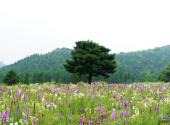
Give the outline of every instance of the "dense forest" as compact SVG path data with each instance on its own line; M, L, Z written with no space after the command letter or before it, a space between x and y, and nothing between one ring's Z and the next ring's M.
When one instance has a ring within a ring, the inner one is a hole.
M57 49L53 51L43 55L36 54L28 57L17 62L11 65L6 66L0 69L0 80L1 82L8 71L13 70L17 73L21 82L29 83L42 82L52 81L65 83L74 82L81 81L79 80L86 79L82 76L73 75L67 72L64 68L63 64L65 63L66 59L70 59L71 57L71 50L67 48L60 48L62 49ZM132 82L157 81L161 72L170 62L170 45L158 48L148 50L132 52L116 54L115 58L117 63L116 73L110 75L109 79L104 79L103 77L99 77L92 79L95 80L101 80L109 82L127 83Z

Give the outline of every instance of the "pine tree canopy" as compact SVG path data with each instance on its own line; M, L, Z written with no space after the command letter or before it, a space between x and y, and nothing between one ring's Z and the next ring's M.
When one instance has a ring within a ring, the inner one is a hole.
M88 41L90 40L86 41L80 41L76 42L76 45L71 53L72 59L66 61L66 64L64 64L65 69L70 72L72 73L76 73L80 75L87 75L88 77L88 83L91 84L92 78L94 76L101 76L108 77L109 75L109 73L114 73L115 71L116 65L115 58L115 54L109 54L110 51L111 50L92 41Z

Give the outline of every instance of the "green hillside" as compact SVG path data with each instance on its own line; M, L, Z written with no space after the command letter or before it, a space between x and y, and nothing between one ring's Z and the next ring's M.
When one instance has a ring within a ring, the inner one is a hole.
M67 58L70 58L70 49L64 48L60 49L57 49L53 51L43 55L36 54L28 57L17 62L11 65L9 65L0 69L0 78L1 82L4 76L9 70L13 70L17 72L22 80L24 79L25 75L27 75L27 73L29 73L28 75L30 76L33 81L31 82L47 81L54 80L58 82L63 82L63 80L65 80L67 81L69 75L65 70L63 66L63 64Z
M117 72L107 79L108 82L138 82L151 81L155 81L157 80L160 73L164 67L170 63L170 45L167 46L143 51L130 52L128 53L120 53L116 55L117 67ZM14 64L4 67L0 69L0 80L2 81L3 78L6 73L10 70L15 70L19 75L21 80L24 81L25 77L25 75L27 79L28 77L30 82L42 82L49 81L53 80L57 82L67 82L79 80L79 77L74 76L66 72L63 66L63 63L64 65L66 59L70 58L70 54L71 50L66 48L60 48L62 49L57 49L49 53L42 55L35 54L17 62ZM102 78L94 78L97 80L105 80Z
M149 81L156 81L158 78L162 70L169 64L170 64L170 45L166 46L153 49L143 51L139 51L126 53L121 53L117 55L117 65L118 63L117 71L109 80L111 81L115 79L116 82L133 82L140 81L138 82Z

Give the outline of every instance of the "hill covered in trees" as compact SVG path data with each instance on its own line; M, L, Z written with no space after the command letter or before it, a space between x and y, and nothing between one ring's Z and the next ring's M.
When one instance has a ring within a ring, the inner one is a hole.
M166 46L153 49L141 51L122 53L116 54L116 58L117 64L116 73L110 75L112 76L107 79L105 80L108 82L124 82L122 83L131 82L135 82L154 81L158 80L159 76L161 72L170 62L170 45ZM78 76L70 74L65 70L63 65L67 58L68 60L71 56L71 50L66 48L60 48L62 49L57 49L53 51L43 55L40 55L36 54L28 57L15 63L16 64L9 65L0 69L0 82L8 71L12 70L16 71L20 78L20 81L27 82L44 82L48 81L65 82L65 83L70 82L75 82L80 80ZM104 80L104 78L100 77L96 78L94 79L96 80Z
M59 82L63 82L63 81L67 82L69 74L66 72L63 66L64 63L67 58L70 58L70 49L63 48L61 49L57 49L53 51L43 55L39 54L35 54L31 56L25 58L11 65L9 65L0 69L0 82L8 71L13 70L17 73L20 78L20 80L24 81L24 80L32 82L40 82L49 81L53 80Z
M117 72L108 80L111 81L115 79L116 82L136 82L153 81L157 81L163 69L169 64L170 64L170 45L166 46L148 50L140 51L125 53L121 53L116 56L117 62Z

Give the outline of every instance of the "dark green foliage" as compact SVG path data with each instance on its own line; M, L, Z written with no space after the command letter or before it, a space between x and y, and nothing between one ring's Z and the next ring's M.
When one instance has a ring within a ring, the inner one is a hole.
M116 64L115 59L114 61L115 55L113 54L109 54L110 50L106 48L105 47L93 42L94 41L79 41L77 42L76 43L76 48L75 46L71 53L72 57L72 59L71 60L67 60L65 65L64 66L67 71L72 73L76 73L80 75L87 75L88 79L88 83L91 84L92 78L93 76L98 77L96 76L101 76L108 77L109 73L113 73L115 72Z
M7 85L11 85L16 83L20 80L19 79L16 73L17 72L15 72L11 70L11 71L8 72L4 78L3 82L9 84Z
M160 80L164 81L165 82L170 82L170 63L163 71L161 75L160 76Z

